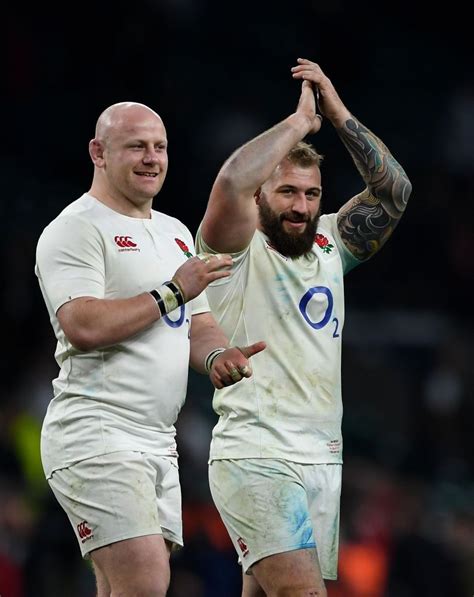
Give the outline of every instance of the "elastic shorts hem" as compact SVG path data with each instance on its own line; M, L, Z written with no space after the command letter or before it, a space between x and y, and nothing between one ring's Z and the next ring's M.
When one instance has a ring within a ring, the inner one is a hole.
M183 540L170 533L154 531L141 531L141 532L125 534L104 539L97 543L91 545L89 549L85 543L83 549L81 545L82 558L86 559L90 559L90 554L94 551L103 547L127 540L152 535L159 535L172 544L172 551L175 551L183 547Z
M288 552L306 549L311 549L316 548L316 543L312 542L314 543L309 543L303 546L300 545L296 546L287 546L289 547L279 546L265 551L255 555L253 557L251 560L247 560L240 557L239 560L246 574L252 574L249 568L250 568L261 560L265 558L270 556Z
M285 548L272 551L267 551L253 558L247 566L244 565L244 561L239 557L239 561L242 565L244 572L248 575L252 575L251 567L256 564L264 558L283 553L305 549L317 548L317 545L314 543L301 547L301 546ZM323 579L336 581L338 577L337 574L327 574L322 569L321 574Z

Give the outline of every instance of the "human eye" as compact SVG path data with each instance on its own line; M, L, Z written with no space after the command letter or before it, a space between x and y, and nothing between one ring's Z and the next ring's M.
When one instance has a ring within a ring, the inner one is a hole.
M319 197L321 193L319 189L311 189L306 192L306 196L308 199L309 200L314 200L318 198Z

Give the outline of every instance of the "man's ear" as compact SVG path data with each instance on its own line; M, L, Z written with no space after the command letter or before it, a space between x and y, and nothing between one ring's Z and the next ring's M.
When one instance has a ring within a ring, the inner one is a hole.
M103 167L105 162L104 157L104 150L103 146L101 142L94 138L89 143L89 153L92 160L95 166L99 167Z
M255 191L254 196L254 198L257 205L258 205L261 195L261 187L260 187Z

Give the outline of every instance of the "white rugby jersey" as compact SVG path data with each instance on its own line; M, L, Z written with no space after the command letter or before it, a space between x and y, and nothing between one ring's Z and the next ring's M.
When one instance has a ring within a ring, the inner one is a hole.
M190 348L189 331L192 315L210 311L204 293L130 338L116 345L87 352L77 351L64 334L55 315L60 306L72 299L84 296L109 299L128 298L150 290L171 279L176 270L195 252L191 233L179 220L152 209L150 219L133 218L118 213L86 193L69 206L43 230L38 242L35 269L57 340L56 359L60 368L59 376L53 381L53 398L48 407L42 428L41 449L43 465L47 476L57 469L90 457L119 450L134 450L163 455L176 455L175 429L174 424L184 401L187 387Z
M337 229L337 213L321 216L311 255L293 259L285 257L272 247L266 235L257 230L248 249L233 255L234 261L231 276L215 282L206 289L211 310L233 345L248 345L260 340L266 341L267 349L251 358L253 376L227 388L214 391L213 407L219 418L212 435L210 459L237 458L279 458L304 463L342 463L341 339L344 322L344 296L343 275L360 262L345 248ZM200 228L195 239L198 251L213 251L202 241Z

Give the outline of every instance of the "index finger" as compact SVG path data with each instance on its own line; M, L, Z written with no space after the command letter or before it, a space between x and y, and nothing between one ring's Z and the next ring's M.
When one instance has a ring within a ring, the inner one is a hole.
M238 347L242 354L247 358L249 358L262 351L266 348L266 344L264 341L260 341L245 347Z
M211 264L212 268L212 271L231 266L233 262L233 260L231 256L227 254L213 253L200 253L195 256L206 264Z
M209 261L206 262L209 267L209 271L216 272L225 269L230 269L233 263L233 260L231 256L227 254L214 254Z

